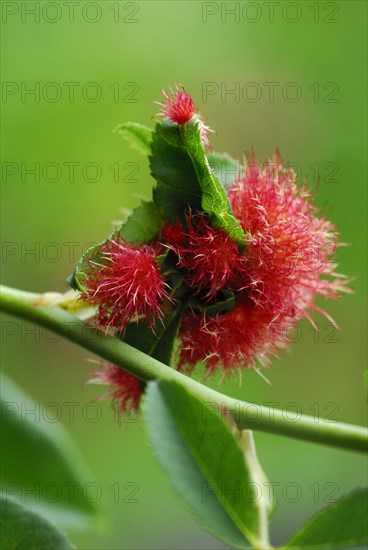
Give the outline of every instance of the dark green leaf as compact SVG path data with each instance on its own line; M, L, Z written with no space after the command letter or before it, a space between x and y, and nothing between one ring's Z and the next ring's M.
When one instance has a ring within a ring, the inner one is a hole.
M151 171L158 183L153 192L154 201L165 217L172 220L183 216L184 211L189 207L195 210L202 210L208 214L214 226L221 228L242 246L245 241L245 235L239 223L232 214L231 206L225 190L210 168L201 140L198 122L193 119L185 124L179 125L166 120L162 123L157 124L151 146L152 154L150 158Z
M367 488L360 488L341 498L335 503L323 509L310 519L306 523L303 527L297 531L289 542L282 547L285 548L309 548L318 550L323 549L343 548L360 545L368 542L368 528L367 524L368 512L368 492Z
M162 224L162 219L154 203L150 201L142 201L142 204L134 209L132 213L122 225L118 232L125 241L132 243L137 243L139 244L148 243L155 238Z
M103 241L88 248L86 252L77 263L74 269L73 275L68 277L67 282L73 289L85 292L83 281L85 277L85 272L88 268L88 260L93 258L97 261L100 259L99 254L99 250L104 243L118 233L124 240L130 243L137 243L139 244L148 243L155 238L162 224L162 219L156 207L152 201L142 201L142 204L136 207L119 229Z
M146 156L150 154L150 147L152 139L153 130L137 123L128 122L118 126L115 130L115 132L119 133L123 138L127 140L133 149L135 149Z
M174 488L181 497L198 523L230 547L242 549L250 547L242 534L232 521L216 497L208 491L209 487L208 482L199 469L193 457L185 445L174 420L158 386L156 383L150 383L146 391L144 406L149 434L151 442L161 464L168 476L170 481Z
M207 158L210 165L211 169L225 188L229 186L235 182L239 178L240 172L240 164L238 160L234 159L226 153L220 154L215 152L211 152L207 154Z
M86 290L83 284L85 277L85 272L88 268L88 260L94 258L97 262L100 258L99 254L99 250L106 240L98 243L89 247L77 263L72 274L66 279L66 283L73 289L84 293Z
M151 146L152 152L150 159L150 163L152 174L157 181L157 185L153 191L153 197L157 206L163 213L165 217L174 221L177 216L182 217L185 210L190 206L195 210L200 210L202 194L198 181L194 165L183 144L178 125L165 122L162 124L157 124L153 139Z
M74 273L72 273L67 277L66 281L65 281L67 285L73 289L73 290L78 291L80 290L77 279L75 278Z
M157 321L153 332L150 327L149 323L146 319L142 320L137 323L130 323L127 328L123 336L123 341L169 366L171 365L175 341L177 336L180 322L180 314L178 310L173 310L162 321Z
M267 527L270 504L264 497L259 498L259 489L265 478L256 456L251 432L238 432L232 428L212 403L203 403L181 386L175 383L161 382L157 389L153 389L147 400L148 423L154 446L175 487L194 511L196 516L214 533L224 540L230 541L234 547L245 547L246 543L239 537L238 530L256 547L265 547L268 543ZM157 415L151 409L157 399L158 390L163 397L167 408L165 416L171 413L171 430L177 429L178 433L175 438L167 433L169 428L163 428L163 418L159 427L155 423ZM203 495L207 496L209 492L214 492L212 505L204 506ZM224 512L232 519L234 526L225 519ZM184 452L185 460L179 462L180 452ZM200 472L193 475L194 463ZM217 504L223 507L222 516ZM169 458L168 454L172 450L174 454ZM178 450L179 440L183 446ZM171 440L175 440L175 445L171 445ZM164 445L165 453L161 450Z
M236 302L234 293L226 290L222 290L216 297L213 303L207 303L199 300L193 297L188 304L190 308L196 311L200 311L209 316L213 316L219 313L225 312L234 309Z
M50 519L55 519L63 525L77 527L90 527L92 515L96 515L96 505L87 499L83 492L85 483L92 482L93 479L70 439L59 422L46 421L48 417L52 417L52 408L44 409L42 404L34 402L2 374L1 379L1 432L0 451L2 468L0 478L4 493L25 499L25 504L30 505ZM33 490L38 496L32 495ZM28 492L23 494L26 487Z
M0 548L3 550L69 550L75 547L59 529L46 519L19 503L0 494Z

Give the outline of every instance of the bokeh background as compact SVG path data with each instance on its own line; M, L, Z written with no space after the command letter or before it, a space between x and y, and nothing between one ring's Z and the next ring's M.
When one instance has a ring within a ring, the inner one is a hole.
M282 408L296 402L304 413L331 417L343 421L365 424L367 401L363 379L366 342L366 247L366 3L362 1L320 2L249 2L151 1L123 2L106 0L99 2L75 2L74 15L63 2L3 2L2 77L5 84L2 106L3 134L2 163L2 265L3 283L32 291L65 290L64 281L87 243L98 241L110 232L112 220L120 219L120 207L133 208L142 196L149 198L152 184L146 160L133 151L112 130L118 123L129 120L151 125L155 108L151 100L160 100L160 88L182 81L216 133L212 140L215 149L238 157L252 146L260 159L272 155L277 145L286 160L297 164L300 175L314 185L321 179L316 200L338 226L344 241L353 245L339 250L341 271L353 277L355 294L327 307L342 329L336 334L324 318L315 317L321 327L319 337L304 323L289 353L284 353L267 375L272 385L267 385L254 371L245 374L240 388L237 382L224 382L220 390L256 403L275 403ZM86 352L64 341L49 342L43 332L25 332L33 327L4 316L3 321L17 323L3 333L3 362L4 370L40 403L57 402L63 409L62 421L81 451L103 493L104 520L88 532L70 532L79 549L212 549L224 547L193 522L168 484L148 444L143 421L118 425L107 402L101 402L101 417L95 422L86 419L82 408L100 393L97 387L83 386L89 367ZM327 504L329 496L338 496L365 481L366 464L363 456L264 434L256 434L259 457L270 480L276 483L277 512L272 522L273 543L281 543L311 514ZM133 482L139 486L138 503L114 502L111 484ZM78 402L74 420L69 422L63 402ZM293 502L295 493L286 489L291 482L299 484L301 496ZM39 162L40 177L25 172ZM40 18L27 12L39 3ZM76 163L74 177L70 177L71 163ZM37 95L25 93L33 87Z

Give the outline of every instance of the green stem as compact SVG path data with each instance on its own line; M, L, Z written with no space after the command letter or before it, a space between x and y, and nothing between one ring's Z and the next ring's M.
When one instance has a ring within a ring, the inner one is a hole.
M5 312L35 323L46 328L94 353L100 357L133 374L145 381L156 380L174 381L185 386L189 391L211 407L220 411L225 407L233 414L240 429L251 429L359 452L366 452L368 445L368 431L362 427L341 423L328 423L303 414L296 422L289 421L280 410L240 401L220 393L163 364L149 356L111 336L87 327L85 323L60 307L47 306L47 294L34 294L3 286L0 286L0 309Z

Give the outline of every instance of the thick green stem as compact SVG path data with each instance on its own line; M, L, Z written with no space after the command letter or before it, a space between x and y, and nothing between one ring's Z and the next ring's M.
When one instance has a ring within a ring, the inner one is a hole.
M35 323L46 328L94 353L100 357L135 375L145 381L156 380L174 381L185 386L188 390L209 406L220 411L224 408L233 413L240 429L251 429L359 452L366 452L368 447L368 432L365 428L342 423L327 423L323 420L304 415L296 421L291 421L279 410L237 400L222 394L186 376L113 337L87 327L85 323L60 307L47 305L47 294L35 294L0 286L0 309L5 312Z

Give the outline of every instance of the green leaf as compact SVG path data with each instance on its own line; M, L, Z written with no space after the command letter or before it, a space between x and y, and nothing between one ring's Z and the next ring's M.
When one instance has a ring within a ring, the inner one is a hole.
M130 243L135 243L139 244L148 243L155 238L162 224L162 219L156 207L152 201L142 201L141 205L135 208L119 229L110 235L107 239L89 247L77 263L71 276L69 276L66 282L72 288L81 292L86 292L83 284L86 270L88 270L88 260L94 258L97 262L101 259L99 255L99 250L104 243L118 233L126 241Z
M85 273L88 269L88 260L94 258L97 262L100 257L99 254L99 250L106 241L107 239L94 245L90 246L78 261L74 269L72 274L66 279L66 283L73 289L80 292L84 293L86 290L83 284L85 277Z
M173 310L161 321L157 322L153 332L148 322L145 318L137 323L133 322L129 324L123 336L123 341L158 360L166 365L171 366L172 359L175 341L177 336L180 323L180 315L179 310Z
M69 550L75 548L65 535L59 529L46 519L17 502L0 494L0 547L4 550Z
M153 134L153 130L137 123L128 122L118 126L114 131L121 135L122 137L128 141L132 148L147 156L150 154L150 148Z
M202 195L193 163L182 143L181 135L179 131L179 126L165 122L157 124L151 147L152 151L152 155L150 158L150 165L152 174L157 181L157 185L153 191L154 202L163 213L165 217L174 221L177 216L182 217L185 210L190 206L195 210L201 210L201 199Z
M240 174L240 164L238 160L234 159L226 153L221 154L215 152L211 152L207 154L207 158L211 168L212 172L214 173L225 188L233 184L238 178Z
M250 547L242 534L232 521L216 497L207 493L208 484L182 439L166 402L157 383L150 383L145 395L144 408L146 415L146 421L151 442L160 463L166 472L173 487L181 497L198 523L226 544L234 548L244 549Z
M86 498L83 492L86 483L94 481L89 471L60 422L48 421L48 417L52 417L53 407L46 408L40 403L34 402L10 381L5 375L1 375L1 430L0 453L2 467L0 477L3 493L16 497L39 511L48 518L57 520L60 524L70 527L81 528L90 527L92 516L96 515L96 505Z
M201 140L198 121L194 119L185 124L179 125L166 120L162 123L157 123L151 146L152 154L150 158L151 172L157 181L157 185L153 191L153 200L166 219L174 220L178 217L182 219L184 211L189 207L195 210L202 210L208 214L214 226L222 228L226 232L237 242L243 246L245 242L245 235L239 223L233 215L230 204L225 190L210 168Z
M148 243L155 238L163 222L163 221L155 205L152 201L142 201L141 205L135 208L132 213L122 225L118 232L127 242L141 244Z
M209 316L213 316L219 313L229 311L235 308L236 304L235 295L234 293L225 289L220 292L216 297L214 303L206 303L201 301L194 297L188 302L189 307L195 311L199 311Z
M367 525L368 509L368 492L367 488L359 488L351 493L342 497L335 503L323 509L306 522L306 524L297 531L289 542L282 547L284 548L293 548L330 549L360 545L368 542L368 529Z
M252 436L250 432L239 434L220 414L212 403L203 403L181 386L175 383L162 382L149 385L145 406L149 432L153 446L173 485L199 521L203 525L219 538L235 548L247 548L245 538L256 547L268 548L268 517L270 510L270 503L263 498L259 498L259 485L266 480L256 457Z

